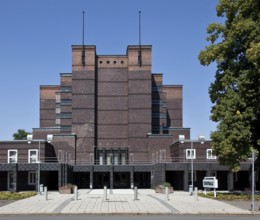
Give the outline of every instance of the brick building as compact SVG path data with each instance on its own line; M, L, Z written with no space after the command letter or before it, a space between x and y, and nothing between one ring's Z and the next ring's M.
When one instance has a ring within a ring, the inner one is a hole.
M194 185L202 189L202 181L205 176L216 176L219 180L219 189L227 190L236 189L243 189L249 186L250 175L248 171L250 166L250 162L241 164L241 171L237 174L228 171L227 167L220 166L216 158L212 153L209 141L202 140L190 140L190 128L183 128L182 117L182 85L163 85L163 73L152 73L152 47L147 45L128 47L125 55L97 55L95 46L72 46L72 73L60 73L60 85L47 86L40 86L40 128L33 129L33 138L29 144L27 140L19 141L0 141L0 175L1 181L0 190L37 190L40 183L46 185L50 189L56 190L60 186L69 183L77 184L81 188L101 188L105 185L109 188L129 188L135 186L143 188L150 188L166 181L171 183L176 190L187 190L191 182L191 166L192 164ZM52 140L48 142L47 135L52 135ZM179 141L180 136L185 136L184 141ZM258 174L257 183L259 188Z

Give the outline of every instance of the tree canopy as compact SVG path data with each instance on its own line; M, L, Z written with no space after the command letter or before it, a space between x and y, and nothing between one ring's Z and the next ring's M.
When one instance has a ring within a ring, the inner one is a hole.
M213 23L208 26L207 30L208 36L206 40L211 44L199 53L199 57L200 63L205 66L215 62L217 68L215 78L209 89L210 98L213 105L211 111L211 119L218 123L216 131L211 132L212 146L221 164L226 165L233 171L238 171L240 167L240 163L247 160L250 156L253 149L259 152L260 148L260 0L220 0L216 8L217 16L224 19L224 23ZM260 156L258 155L257 161L259 165Z
M13 134L13 139L16 140L26 140L27 136L29 133L27 132L23 129L18 129L18 131L17 132Z

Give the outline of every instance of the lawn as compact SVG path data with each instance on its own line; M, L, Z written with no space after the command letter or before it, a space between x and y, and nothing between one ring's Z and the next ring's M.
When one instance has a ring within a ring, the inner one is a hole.
M237 200L244 201L248 201L252 199L252 198L250 193L231 193L233 192L227 193L217 193L217 197L215 198L214 197L214 193L211 193L211 192L206 195L202 193L197 194L202 197L209 198L220 200L239 201ZM256 201L260 201L260 194L255 194L254 196L254 200Z
M37 193L35 192L0 192L0 200L18 200L27 198L37 195Z

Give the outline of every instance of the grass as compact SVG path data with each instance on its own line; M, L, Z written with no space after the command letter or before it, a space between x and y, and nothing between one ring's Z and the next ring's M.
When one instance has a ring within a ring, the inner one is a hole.
M18 200L27 198L37 195L37 193L35 192L0 192L0 200Z
M208 193L206 195L202 193L197 194L202 197L209 198L220 200L239 201L250 201L252 199L251 194L245 193L217 193L217 197L215 198L214 197L214 193L210 193L212 192ZM254 197L255 201L260 201L260 196L259 194L255 194Z

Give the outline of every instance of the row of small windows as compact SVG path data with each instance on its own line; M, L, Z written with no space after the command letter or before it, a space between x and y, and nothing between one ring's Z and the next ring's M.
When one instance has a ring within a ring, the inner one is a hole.
M72 117L72 113L70 112L65 112L67 113L63 112L65 113L56 114L56 118L59 119L71 119Z
M61 92L72 92L72 87L70 86L61 86Z
M39 162L38 157L38 150L36 149L29 149L28 152L28 163L37 163ZM9 150L8 151L8 161L6 162L11 163L17 163L18 159L18 151L16 150L11 149Z
M117 64L117 61L115 60L111 63L116 64ZM103 64L103 61L101 60L100 59L99 64ZM110 61L108 60L105 62L108 64L110 64ZM124 61L122 61L119 63L124 64Z

